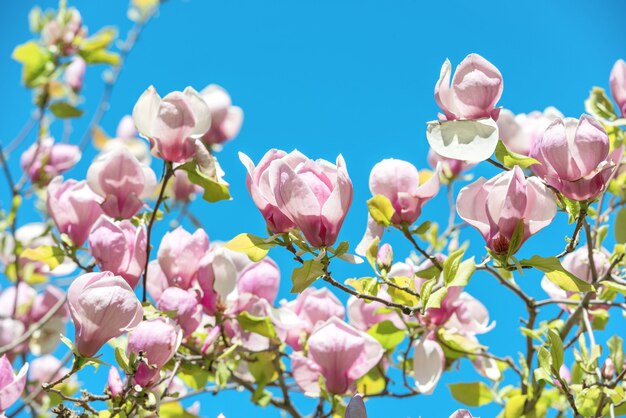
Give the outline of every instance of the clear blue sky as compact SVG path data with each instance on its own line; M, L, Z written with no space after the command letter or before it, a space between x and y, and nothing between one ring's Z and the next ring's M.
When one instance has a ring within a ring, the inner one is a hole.
M425 121L437 118L433 90L442 63L447 56L455 65L469 52L477 52L493 62L504 75L504 94L499 104L520 113L555 105L567 116L579 117L591 86L607 86L610 68L617 58L626 58L626 26L623 20L626 5L620 1L477 1L423 2L400 0L389 2L365 0L267 1L169 0L147 28L128 60L113 94L111 111L104 118L103 127L112 134L120 117L129 112L144 88L153 83L162 94L190 85L200 89L210 82L223 85L246 114L241 135L218 156L232 186L233 201L210 205L198 200L193 207L213 240L226 240L240 232L264 233L264 225L245 188L245 172L236 155L241 150L257 161L268 148L299 149L310 157L332 159L339 153L344 154L355 189L354 203L341 235L356 245L365 225L369 169L384 157L406 158L420 168L426 165ZM14 46L29 39L27 13L35 1L10 1L0 7L0 69L1 113L0 140L4 145L16 135L32 110L30 93L20 86L20 66L9 58ZM499 354L511 354L522 345L517 329L523 308L489 277L477 275L467 289L486 304L499 325L481 340ZM402 400L375 400L368 403L371 417L446 417L460 405L450 397L446 383L478 380L471 367L464 363L460 370L447 373L434 395ZM98 1L78 0L68 3L79 8L91 32L105 25L117 25L123 37L131 25L126 18L126 0ZM223 411L228 418L280 415L270 409L262 411L251 405L246 394L224 394L208 398L202 407L203 415L213 417ZM522 255L541 249L553 254L564 247L563 235L571 230L560 221L527 243ZM101 94L101 67L94 67L87 76L84 107L90 116ZM424 216L444 222L448 213L442 196L427 205ZM273 252L284 274L281 296L288 297L290 272L294 265L288 257ZM338 280L367 274L367 267L351 268L335 266ZM529 292L538 294L538 276L530 275L518 280ZM82 178L94 151L90 150L70 176ZM389 233L398 259L406 255L409 247ZM473 240L472 251L481 255L483 243L475 232L467 230L466 236ZM76 123L72 141L78 142L87 120ZM497 409L489 407L473 411L478 416L494 416ZM0 183L3 208L8 203L5 183ZM490 167L473 170L478 175L493 175ZM18 153L11 156L12 169L17 172ZM35 212L23 216L21 220L36 220ZM41 1L42 7L54 7L55 1ZM94 376L87 372L82 380L89 381Z

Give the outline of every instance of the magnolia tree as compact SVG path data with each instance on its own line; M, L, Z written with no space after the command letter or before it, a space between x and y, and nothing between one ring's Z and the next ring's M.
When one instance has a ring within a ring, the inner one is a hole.
M342 224L353 203L353 184L342 155L333 162L311 159L299 152L270 149L258 163L240 153L247 176L244 180L268 234L259 237L237 230L227 243L210 243L207 230L176 228L156 237L154 227L183 213L194 221L187 205L198 194L208 206L231 197L215 154L239 132L244 116L223 88L212 84L199 92L191 87L161 95L148 86L111 139L98 127L123 62L143 27L158 10L158 1L135 1L128 14L136 25L114 51L115 30L105 29L89 35L78 11L61 3L57 11L32 10L29 21L35 38L15 48L13 58L23 64L23 83L33 92L36 108L31 126L0 152L7 192L3 198L1 256L7 285L0 294L0 416L118 417L194 417L201 405L180 401L193 397L208 403L220 392L235 389L260 408L274 408L291 417L366 417L367 400L378 397L407 398L432 394L443 374L467 361L476 369L476 381L450 384L451 396L471 408L493 403L501 407L500 417L617 416L626 413L625 364L621 336L602 333L611 316L625 312L626 174L622 164L626 101L626 62L619 60L610 73L611 100L601 88L593 89L580 118L565 117L556 108L516 115L498 106L504 77L486 58L471 53L454 70L447 60L433 89L441 114L426 126L431 170L419 170L410 162L397 159L380 160L370 171L367 229L359 245L340 240ZM474 274L488 275L523 303L522 346L494 353L479 341L494 326L484 305L464 290ZM83 140L51 138L51 125L82 116L80 97L84 74L94 64L109 65L103 97ZM558 217L569 220L563 251L517 258L516 254L534 234L559 234L551 224ZM423 207L444 188L449 192L450 222L442 228L424 218ZM292 300L276 302L281 273L268 253L288 252L293 260L279 268L291 272ZM89 145L101 150L81 179L63 177ZM341 279L332 274L336 265L366 261L372 267L368 277ZM541 271L544 297L532 297L521 278L531 270ZM500 174L468 183L466 171L479 164L496 165ZM106 387L81 386L82 371L94 367L106 376ZM41 213L42 222L23 224L20 214L30 206ZM401 235L406 243L391 250L382 233ZM18 160L13 151L31 136L34 141ZM462 237L473 227L483 238L470 243ZM449 411L445 415L471 417L469 410ZM611 250L602 244L613 233L617 243ZM345 306L335 294L350 295ZM114 351L109 365L100 357ZM455 198L454 185L463 184Z

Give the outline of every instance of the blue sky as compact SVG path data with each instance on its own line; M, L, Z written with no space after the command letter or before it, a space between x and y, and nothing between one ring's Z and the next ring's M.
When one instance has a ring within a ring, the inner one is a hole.
M245 188L245 172L236 155L241 150L257 161L269 148L298 149L311 157L333 160L340 153L344 154L355 189L355 200L340 237L356 245L365 226L369 168L383 158L403 158L421 168L426 166L425 122L436 118L437 110L432 93L442 63L448 56L454 65L470 52L480 53L498 67L504 76L504 94L499 104L521 113L554 105L568 116L578 117L584 110L583 103L592 85L607 86L610 68L617 58L626 58L626 26L623 22L625 4L619 1L460 1L440 2L350 0L288 1L236 1L169 0L143 33L124 69L113 94L111 106L101 125L112 134L120 117L129 112L142 91L152 83L161 94L190 85L200 89L210 83L220 84L230 92L235 103L244 109L245 119L241 134L218 155L235 200L211 205L198 200L192 207L213 240L226 240L241 232L264 233L264 225ZM1 5L0 70L1 111L0 140L4 145L17 134L32 110L30 93L20 86L20 66L9 58L14 46L29 39L27 13L36 2L15 0ZM490 277L476 274L468 290L486 304L498 326L480 340L500 354L514 354L522 342L516 330L524 307L515 301ZM402 400L375 400L368 403L371 417L446 417L459 406L451 397L445 383L477 380L477 376L466 363L459 371L449 371L434 395ZM132 24L126 19L127 1L115 0L104 2L77 0L69 4L78 7L92 33L104 25L117 25L123 37ZM227 417L280 416L273 410L259 411L248 402L246 394L225 394L207 399L201 411L210 418L223 411ZM561 250L569 229L561 219L526 244L522 256L544 249L551 255ZM84 109L90 117L101 95L101 67L91 68L86 80ZM280 264L284 276L280 295L287 298L293 261L279 252L270 253ZM442 195L427 205L423 217L444 222L448 213ZM368 274L366 267L336 266L334 271L340 279ZM388 234L398 259L408 254L409 247L394 234ZM532 274L517 280L531 293L539 295L538 277ZM95 151L90 150L69 176L82 178ZM481 254L483 244L477 234L467 228L466 237L472 239L472 253ZM78 142L88 121L75 122L72 141ZM494 416L497 409L489 407L474 411L479 416ZM492 167L474 169L475 176L496 174ZM17 173L20 148L10 159L12 170ZM2 208L8 203L5 183L0 183ZM22 215L22 221L38 219L34 212ZM56 6L54 1L42 1L42 8ZM93 379L88 371L83 380Z

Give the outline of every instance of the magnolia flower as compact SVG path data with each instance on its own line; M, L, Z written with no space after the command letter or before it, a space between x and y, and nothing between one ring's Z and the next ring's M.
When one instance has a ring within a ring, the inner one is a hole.
M64 77L65 81L70 88L75 92L79 92L82 88L87 64L85 60L79 56L76 56L69 65L65 69Z
M446 322L445 327L449 329L454 329L458 332L467 335L473 335L486 333L495 327L495 322L490 322L489 312L481 302L466 292L461 292L453 302L454 310L449 320Z
M307 396L318 396L319 392L318 380L320 375L324 377L327 390L333 394L344 394L361 377L368 373L382 358L384 351L380 343L368 334L357 330L339 319L334 317L317 327L308 339L308 352L306 357L299 352L291 356L294 379Z
M174 355L181 343L182 337L182 333L179 327L174 324L171 320L160 317L153 320L147 320L140 323L129 333L128 340L128 352L132 352L138 355L142 351L147 363L141 363L137 369L136 373L133 377L135 383L143 387L149 387L158 382L160 370Z
M21 155L20 162L22 168L32 182L41 186L45 186L54 178L66 172L76 165L81 157L81 152L78 146L63 143L55 144L53 138L49 137L44 137L39 144L37 143L32 145Z
M595 199L604 189L613 171L618 158L622 151L621 147L611 154L609 152L609 141L606 131L596 120L589 116L583 114L580 119L571 118L557 119L548 127L539 141L535 142L531 150L530 156L541 162L530 167L533 172L546 180L548 184L558 190L569 199L580 201Z
M450 83L452 69L450 61L446 60L442 67L439 79L435 87L435 99L443 113L439 115L441 121L429 122L427 136L430 145L434 151L444 157L469 161L479 161L487 159L493 152L497 144L498 138L498 128L495 121L498 117L499 109L494 108L501 96L503 88L502 76L496 67L479 55L475 54L470 54L459 64Z
M207 253L209 249L209 239L205 231L199 228L192 235L180 226L173 231L167 233L163 236L158 252L158 260L161 269L171 286L175 286L187 289L191 286L193 281L197 279L197 275L203 258Z
M457 178L460 174L476 165L467 161L443 157L433 150L430 149L427 156L428 164L434 169L440 166L440 172L448 181Z
M100 206L101 198L90 189L85 181L78 181L71 179L64 182L61 177L57 177L48 186L46 203L48 212L60 233L66 233L76 247L81 246L86 240L93 225L102 213Z
M564 256L562 263L562 267L573 275L582 280L588 283L592 284L594 275L589 258L589 253L587 247L582 247ZM593 259L596 277L603 277L609 270L611 266L610 253L603 247L598 250L594 248L593 255ZM557 300L570 298L575 292L566 291L562 289L556 284L544 276L541 282L542 289L553 299ZM563 304L559 307L566 310L574 309L574 306ZM591 309L599 307L595 305L589 308Z
M43 42L49 46L57 46L64 55L70 55L76 52L78 48L76 40L80 38L86 38L87 34L87 29L82 24L82 17L79 11L74 8L68 8L63 12L59 12L55 18L48 21L42 29L41 33Z
M14 374L12 366L6 354L0 357L0 414L5 411L18 400L21 396L26 384L27 373L29 366L27 362L21 368L17 375Z
M448 418L472 418L472 417L471 413L468 410L460 409L456 411Z
M229 94L221 87L214 84L210 84L201 91L200 95L208 106L211 113L211 124L210 129L200 138L207 144L222 144L234 138L240 131L243 120L243 110L237 106L233 106Z
M417 389L420 393L427 394L431 394L435 388L442 374L445 367L445 356L441 347L436 341L427 338L423 338L415 342L414 346L413 363L415 383Z
M343 319L345 315L345 309L343 305L335 295L328 288L322 288L318 289L310 287L299 294L294 300L284 304L285 308L290 310L297 315L298 321L287 330L287 337L286 342L295 349L302 349L301 338L305 335L310 334L316 326L334 317L339 319Z
M195 140L206 133L211 125L211 111L205 102L193 88L187 87L183 92L175 91L168 94L162 99L151 85L140 97L134 107L132 117L139 132L150 140L153 153L157 156L167 161L183 163L189 160L194 156L196 149Z
M115 397L123 393L124 391L124 383L121 378L121 377L117 368L112 365L109 370L107 381L107 388L111 395Z
M404 223L411 224L415 222L421 214L423 206L438 193L440 186L439 175L435 174L426 180L420 178L420 174L415 166L406 161L394 159L385 159L374 166L371 171L369 179L369 187L372 195L382 195L388 198L395 211L391 221L395 226ZM383 226L376 223L372 217L368 215L368 225L364 236L356 250L357 254L364 255L369 245L376 237L380 238L384 230Z
M89 251L103 271L109 271L124 278L132 288L136 286L143 272L146 260L146 231L144 226L135 227L130 221L126 220L119 222L115 222L102 215L93 227L89 236Z
M613 66L610 76L610 88L613 99L616 101L622 117L626 117L626 62L620 58Z
M84 357L92 357L109 339L117 337L138 325L142 321L143 311L141 304L128 284L122 277L116 276L109 272L83 274L73 281L68 290L68 299L71 316L75 326L75 343L78 350Z
M316 247L333 245L336 241L342 224L352 203L353 187L345 166L345 161L341 155L337 157L336 165L324 160L312 161L296 150L287 155L284 151L270 150L256 167L245 154L240 153L240 159L248 171L247 185L252 198L267 222L270 229L276 233L289 231L294 225L299 228L312 246Z
M186 203L190 202L195 195L202 191L202 188L194 184L189 180L187 172L181 170L177 170L174 174L174 178L170 181L172 194L175 200L182 203Z
M104 134L98 140L94 140L96 147L101 149L103 154L107 153L119 148L126 148L142 165L150 166L151 156L149 147L145 140L138 138L138 133L135 127L132 117L130 115L126 115L120 119L116 131L116 137L109 139Z
M33 334L29 342L29 347L32 353L38 355L44 353L50 353L55 349L60 339L60 334L65 333L66 323L69 317L69 309L66 302L62 302L66 296L62 290L52 285L48 285L43 292L37 295L33 303L29 313L29 323L34 324L43 319L50 311L54 309L61 303L61 308L37 330Z
M266 257L261 262L249 264L239 275L237 281L237 289L239 293L249 293L265 299L271 304L275 301L278 291L280 283L280 272L278 267L274 261Z
M157 303L157 307L161 312L169 311L174 312L174 319L179 324L183 331L184 336L189 336L197 329L200 324L202 317L202 308L198 301L196 294L193 290L186 290L176 287L168 287L162 294Z
M457 211L460 217L479 231L485 240L489 249L497 255L514 254L528 238L550 224L556 213L556 202L554 196L541 181L534 177L526 179L521 169L516 165L513 170L501 173L489 180L482 178L460 190L457 200ZM521 236L516 239L514 248L510 246L518 224L524 225L521 229Z
M89 168L87 175L87 181L92 190L105 199L101 204L104 213L114 218L128 219L137 213L143 206L142 200L150 196L154 190L157 183L156 176L150 167L142 164L125 148L119 148L98 157Z
M555 120L563 117L560 111L553 107L548 107L542 112L538 111L534 111L527 114L521 113L516 115L508 109L501 109L497 122L500 138L510 151L523 155L529 155L534 143L540 140L547 127Z
M347 312L349 323L356 328L362 331L367 331L373 326L386 320L392 322L397 328L402 329L404 325L399 315L395 312L387 310L387 308L384 304L375 301L367 302L354 296L350 296L347 302ZM391 298L385 289L381 288L376 296L381 299L391 301Z
M363 399L360 394L355 394L351 399L347 406L345 414L345 418L367 418L367 414L365 406Z

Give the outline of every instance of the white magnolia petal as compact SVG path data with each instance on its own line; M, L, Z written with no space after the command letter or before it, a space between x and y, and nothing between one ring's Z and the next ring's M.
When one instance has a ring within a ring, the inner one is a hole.
M498 142L499 133L497 124L493 119L489 118L475 120L454 120L442 122L433 121L428 123L426 135L431 148L440 155L449 158L474 162L483 161L489 158L493 153Z
M149 86L142 94L135 105L132 112L132 116L135 126L140 133L146 137L150 137L152 124L156 118L161 101L161 98L158 94L153 86Z

